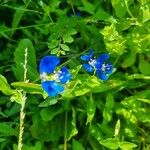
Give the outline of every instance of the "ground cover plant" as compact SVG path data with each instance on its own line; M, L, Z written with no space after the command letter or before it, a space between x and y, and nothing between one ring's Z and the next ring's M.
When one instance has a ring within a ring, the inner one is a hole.
M0 3L0 150L107 150L111 149L122 150L150 150L150 91L149 87L150 81L150 0L32 0L1 0Z

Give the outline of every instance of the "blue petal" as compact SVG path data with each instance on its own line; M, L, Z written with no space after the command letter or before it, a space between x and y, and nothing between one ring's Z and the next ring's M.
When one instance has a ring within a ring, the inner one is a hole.
M72 76L71 75L66 67L63 67L60 71L59 73L58 71L58 77L61 83L64 84L71 79Z
M95 67L98 71L99 70L102 68L102 62L97 59L96 62Z
M39 68L40 74L44 72L47 73L53 73L56 67L60 62L60 59L58 57L54 56L45 56L45 57L41 59L39 66Z
M103 80L107 80L109 76L107 74L101 70L97 70L97 74L99 79Z
M110 58L109 54L105 53L102 54L98 57L97 62L101 63L102 64L103 63Z
M82 15L80 11L77 11L76 16L81 17Z
M113 65L111 63L107 63L106 65L105 63L105 73L110 74L112 73L113 69Z
M90 50L90 53L86 55L81 56L80 59L84 61L90 61L90 60L93 56L94 55L94 51L92 50Z
M87 64L83 64L84 69L88 72L91 73L95 70L94 69L91 65Z
M59 94L64 91L64 87L59 85L60 84L56 84L55 81L45 81L43 82L42 83L42 87L46 92L49 96L55 96Z

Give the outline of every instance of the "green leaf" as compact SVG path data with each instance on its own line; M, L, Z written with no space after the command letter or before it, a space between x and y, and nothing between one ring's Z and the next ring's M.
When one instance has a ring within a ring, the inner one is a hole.
M136 60L136 51L132 50L129 52L128 52L122 64L122 67L125 68L129 67L133 65L134 65L134 64Z
M87 87L78 86L74 85L76 86L73 90L69 88L71 87L68 88L70 89L65 89L67 90L63 92L65 93L62 93L62 96L65 98L74 98L75 96L79 96L84 95L89 92L90 92L90 89ZM68 84L71 85L71 83Z
M40 106L38 107L46 107L56 104L58 101L58 97L48 97L38 105Z
M10 97L10 99L13 103L14 101L20 104L22 103L23 96L21 91L19 90L15 90L14 94Z
M57 142L60 138L61 137L64 135L64 118L62 116L58 116L54 118L53 119L52 121L48 122L43 121L39 115L35 114L33 118L33 123L30 128L31 133L33 138L34 138L43 142Z
M17 134L16 130L11 127L12 126L5 123L0 123L0 132L1 136L16 136Z
M137 145L133 143L125 141L121 141L123 142L119 142L119 147L123 150L130 150L136 147L137 147Z
M53 40L49 42L51 43L48 44L48 48L52 49L56 47L57 47L57 46L59 42L57 40Z
M50 121L51 120L58 114L62 113L63 112L63 108L61 106L57 105L58 106L52 106L48 108L45 108L41 110L41 114L42 120L46 121Z
M127 11L125 4L126 3L122 0L113 0L111 1L112 3L113 8L114 6L115 12L117 17L122 18L124 15L125 17L125 15Z
M0 91L6 95L10 95L13 94L14 91L12 90L7 82L6 78L0 74Z
M74 136L78 133L78 131L76 127L76 112L74 108L72 108L72 116L71 120L68 120L67 125L67 132L66 130L67 134L67 139L68 141Z
M25 49L27 49L27 80L29 80L33 81L37 79L38 77L39 79L39 75L37 71L37 66L36 61L35 50L32 43L29 39L24 39L20 41L19 44L14 53L14 58L15 66L13 67L13 71L15 75L15 76L19 81L23 81L24 79L24 70L25 54Z
M90 14L94 14L95 8L93 4L88 2L87 0L82 0L83 6L84 7L80 7L78 8L79 10L88 12Z
M66 51L70 51L70 49L66 44L62 44L60 45L63 50Z
M21 7L17 7L16 12L14 14L12 24L12 28L16 29L18 26L25 11L25 7L23 6L19 6ZM12 35L13 35L16 30L13 30Z
M115 150L119 148L119 139L117 138L108 138L108 139L100 141L101 144L106 147L110 149L114 149Z
M81 143L79 141L73 140L73 150L85 150Z
M114 136L117 137L120 131L120 120L118 119L115 126L115 131Z
M27 92L27 93L36 94L42 94L43 96L44 92L41 86L41 85L33 83L21 82L14 82L10 84L15 88L21 89Z
M146 60L145 60L143 55L140 55L139 68L140 72L144 74L145 75L150 75L150 68L149 70L150 66L150 63Z
M106 123L110 121L111 121L112 117L113 109L115 103L114 100L113 95L110 93L109 92L106 98L106 100L105 107L103 113L103 120L104 118L103 122Z
M133 21L131 20L133 19L123 18L118 19L121 20L116 24L118 31L124 31L130 28L132 24ZM131 50L132 50L132 49L131 48Z
M112 23L117 23L117 20L112 16L101 8L99 8L97 12L92 16L90 18L95 20L98 21L96 20L101 20L108 21Z
M94 100L92 96L92 92L89 99L87 99L86 107L87 111L86 109L87 113L87 118L86 125L91 122L95 114L96 108L96 104L95 106Z
M64 36L63 34L63 39L64 43L72 43L74 41L73 37L67 34L65 34Z
M141 5L140 9L139 10L139 14L138 18L142 23L146 22L150 20L150 5L148 3L146 4Z
M58 48L55 48L50 51L52 55L53 54L57 54L58 52Z
M63 55L66 55L66 52L62 50L59 52Z
M4 138L0 138L0 143L1 143L7 140Z
M100 144L101 139L102 141L103 135L100 128L99 128L97 124L90 124L89 129L90 136L91 134Z
M78 32L73 28L70 28L65 32L69 35L74 35Z

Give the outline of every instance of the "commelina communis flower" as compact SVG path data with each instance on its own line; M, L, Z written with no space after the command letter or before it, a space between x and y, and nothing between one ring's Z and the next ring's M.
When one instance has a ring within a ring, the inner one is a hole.
M59 71L55 71L56 67L59 65L60 61L60 60L57 56L49 55L50 56L46 56L41 59L39 66L40 75L42 83L42 87L46 92L49 96L55 96L63 92L64 90L64 86L71 78L72 77L67 68L68 67L62 67Z
M94 53L93 50L90 50L89 54L84 55L79 58L84 61L85 62L87 62L83 64L83 68L89 73L91 73L95 71L96 71L98 78L102 80L107 80L109 76L112 72L113 71L113 67L112 63L106 61L109 59L109 56L110 58L109 54L105 53L101 54L97 59L95 58L93 58Z

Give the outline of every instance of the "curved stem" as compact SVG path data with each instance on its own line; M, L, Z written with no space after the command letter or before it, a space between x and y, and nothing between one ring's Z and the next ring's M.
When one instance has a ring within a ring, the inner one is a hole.
M130 17L135 18L131 12L129 8L126 0L124 0L125 5L128 13L130 16Z
M75 10L73 5L73 1L71 0L70 1L71 8L72 10L74 15L76 15Z

